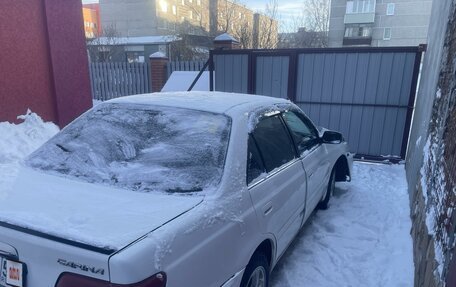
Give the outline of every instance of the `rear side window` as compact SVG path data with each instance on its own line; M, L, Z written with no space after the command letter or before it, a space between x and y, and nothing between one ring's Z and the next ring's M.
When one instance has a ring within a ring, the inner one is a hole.
M295 158L294 148L287 131L280 118L278 115L261 119L253 132L253 136L263 157L265 167L267 172L269 172L278 167L279 167Z
M247 186L258 178L264 173L265 173L265 169L262 162L261 156L256 145L255 141L251 135L249 137L248 143L248 147L247 170Z

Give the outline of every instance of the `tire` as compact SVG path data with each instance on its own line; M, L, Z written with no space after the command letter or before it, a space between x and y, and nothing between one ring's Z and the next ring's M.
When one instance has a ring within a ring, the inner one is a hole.
M241 283L240 287L269 287L269 263L266 256L262 253L255 253L252 257L245 270Z
M335 170L334 167L331 173L327 188L326 193L323 199L318 203L317 208L321 210L325 210L328 209L329 205L329 201L331 197L333 194L335 187Z

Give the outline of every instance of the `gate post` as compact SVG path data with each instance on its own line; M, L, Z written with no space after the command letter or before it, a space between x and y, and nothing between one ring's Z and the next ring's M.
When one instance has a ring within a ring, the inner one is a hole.
M167 80L167 65L169 61L168 57L164 54L160 52L155 52L157 53L152 54L149 56L151 68L151 88L152 92L160 92Z
M214 39L214 47L215 49L226 50L239 49L240 47L240 42L236 39L227 33L225 33L218 36Z

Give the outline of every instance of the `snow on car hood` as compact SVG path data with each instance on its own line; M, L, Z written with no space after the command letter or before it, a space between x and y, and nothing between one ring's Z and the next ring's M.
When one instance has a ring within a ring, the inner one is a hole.
M62 177L42 173L26 168L22 168L13 189L0 197L0 221L97 247L113 249L117 250L121 248L201 203L203 199L203 195L180 195L174 194L137 192L77 181Z

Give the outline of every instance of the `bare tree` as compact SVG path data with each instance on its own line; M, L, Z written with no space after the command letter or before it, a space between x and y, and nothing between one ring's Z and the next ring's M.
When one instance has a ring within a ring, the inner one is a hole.
M278 0L269 0L266 6L264 15L260 14L256 14L257 20L256 31L254 32L254 36L253 47L259 49L257 48L269 49L276 48L279 40L278 35Z
M246 21L242 21L244 22L237 25L236 24L235 32L234 30L235 36L239 42L241 48L243 49L247 49L252 48L254 40L253 34L254 36L254 34L252 26Z
M227 33L234 29L234 24L235 20L236 12L235 6L240 4L238 0L219 0L222 4L219 11L215 12L220 14L216 17L217 21L217 26L220 25L221 27L221 32Z
M330 0L305 0L300 15L293 17L282 29L286 32L279 35L279 47L284 48L313 48L328 47L329 11Z
M316 32L313 35L320 39L321 45L323 47L327 47L328 43L329 20L330 6L330 0L305 0L304 5L304 13L306 21L305 25L306 31Z
M203 48L209 45L213 42L208 35L208 32L202 35L195 35L194 31L199 31L201 27L192 25L186 21L178 26L175 36L179 39L173 42L170 46L171 50L171 54L174 60L180 61L203 60L208 59L208 48L207 51Z
M115 26L116 25L109 25L104 27L101 33L94 38L86 40L87 47L91 63L92 62L107 62L116 61L124 52L124 48L121 44L119 39L119 34Z

